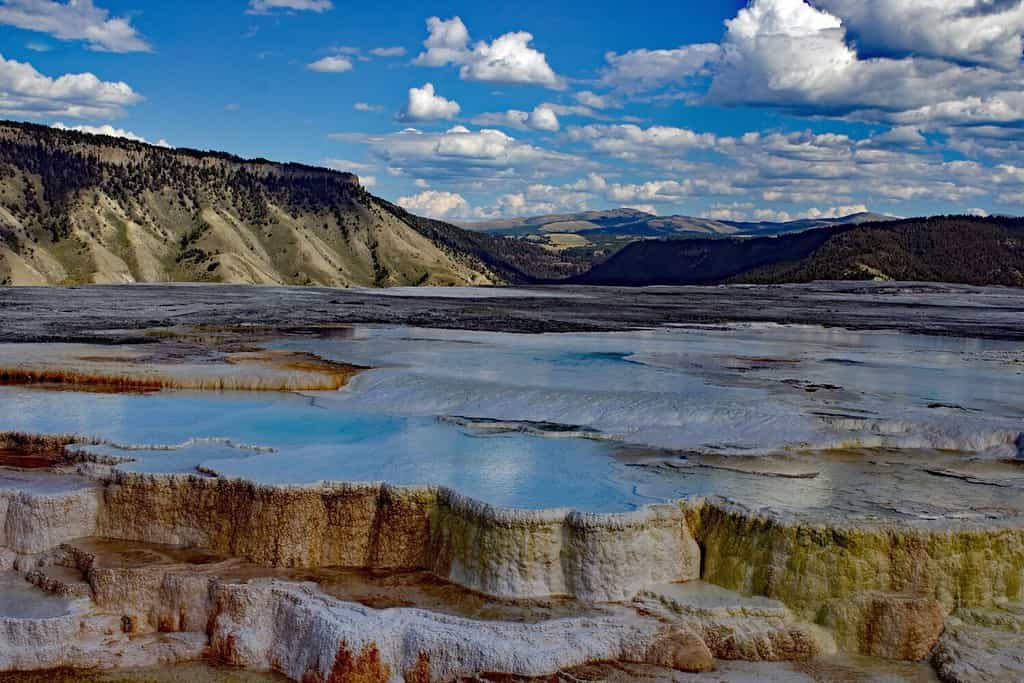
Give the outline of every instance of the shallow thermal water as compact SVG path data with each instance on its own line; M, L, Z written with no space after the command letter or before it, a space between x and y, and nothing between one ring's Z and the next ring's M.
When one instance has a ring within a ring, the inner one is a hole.
M1024 350L1009 342L917 336L888 332L853 332L808 326L734 325L719 327L674 327L624 333L537 335L361 326L346 335L285 337L272 346L377 368L360 375L343 391L279 394L165 392L151 395L82 394L8 387L0 390L0 430L90 435L118 444L88 447L89 451L133 459L121 466L131 471L188 472L200 465L221 474L270 483L307 483L336 480L448 485L472 497L503 506L618 511L689 495L725 495L755 506L798 511L836 510L873 516L906 515L924 520L952 516L1007 516L1024 489L1021 467L1005 463L1020 456L1024 426Z
M35 619L49 619L66 615L70 612L70 604L64 599L45 592L27 582L22 574L11 571L0 571L0 618Z

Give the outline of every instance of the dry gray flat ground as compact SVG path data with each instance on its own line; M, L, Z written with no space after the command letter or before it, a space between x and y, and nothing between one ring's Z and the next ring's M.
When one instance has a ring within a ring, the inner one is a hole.
M927 334L1014 339L1024 339L1024 290L939 284L842 282L776 286L617 288L552 287L515 290L367 290L219 285L138 285L55 288L0 288L0 341L51 341L70 340L123 341L132 337L131 330L168 325L252 325L286 329L348 323L374 323L519 332L611 330L675 323L719 323L739 321L816 324L861 329L887 328ZM95 335L101 330L126 330L122 335Z

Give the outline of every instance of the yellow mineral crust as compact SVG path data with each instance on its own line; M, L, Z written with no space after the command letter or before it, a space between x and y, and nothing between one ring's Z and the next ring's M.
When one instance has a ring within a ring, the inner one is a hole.
M694 499L623 514L585 514L567 510L528 511L493 508L440 487L403 487L384 484L325 483L317 486L268 486L232 479L186 475L127 473L108 466L83 463L84 478L50 472L0 470L0 567L35 567L35 557L75 538L88 537L195 548L269 567L303 569L342 567L394 571L423 571L478 592L512 599L567 595L584 602L642 602L647 609L692 632L718 657L800 658L825 650L830 637L814 632L818 626L830 631L841 651L917 661L928 656L951 612L1021 601L1024 570L1024 528L1012 522L927 524L813 525L752 511L719 499ZM371 642L352 636L350 607L313 608L304 593L269 586L236 594L238 609L223 591L214 596L202 575L166 576L142 568L92 573L94 598L104 604L132 603L160 605L127 620L165 631L201 629L209 614L235 614L231 622L220 622L218 647L246 665L267 665L266 657L284 657L279 669L299 678L312 669L328 676L340 641L346 640L354 657ZM699 579L747 596L768 596L777 604L745 604L711 613L682 593L651 588ZM298 631L318 630L322 613L350 614L328 628L330 648L292 655L291 633L260 621L265 611L290 614ZM663 648L648 631L639 641L630 640L629 652L644 643L637 661L678 657L697 657L692 638L673 635ZM420 648L385 657L393 672L415 669L421 651L430 655L431 676L446 672L441 650ZM405 626L366 612L382 634ZM237 639L258 632L263 640L255 650ZM620 654L625 646L601 639L599 650ZM255 613L241 609L254 600L267 601ZM760 621L756 629L744 626L747 618ZM573 665L572 657L558 660L558 666Z
M963 524L950 527L879 524L848 526L842 523L810 525L759 515L721 501L710 501L691 513L693 532L702 547L703 579L731 590L778 599L798 616L831 629L841 649L882 657L917 660L926 657L940 635L944 618L955 609L987 607L1024 598L1024 527L994 523L989 526Z

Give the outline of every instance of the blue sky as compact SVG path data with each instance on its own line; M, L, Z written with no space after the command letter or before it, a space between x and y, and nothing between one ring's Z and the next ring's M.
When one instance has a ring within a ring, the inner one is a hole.
M1024 7L1019 0L755 0L747 2L524 2L493 8L477 3L367 3L353 8L337 0L254 0L160 3L137 0L0 0L0 117L137 136L152 142L336 167L357 173L374 192L424 214L463 220L625 206L717 218L781 220L870 210L900 215L954 212L1024 213L1024 72L1021 65Z

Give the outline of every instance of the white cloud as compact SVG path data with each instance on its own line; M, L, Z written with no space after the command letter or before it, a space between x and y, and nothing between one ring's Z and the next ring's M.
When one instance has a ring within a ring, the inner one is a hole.
M708 96L713 103L776 107L797 113L820 114L902 123L1015 121L1024 120L1020 91L1024 82L1019 70L1012 74L982 67L970 67L934 58L910 57L896 59L887 57L860 58L840 17L814 7L803 0L754 0L729 21L721 59L715 70Z
M855 205L849 205L834 207L828 209L822 210L815 208L811 208L805 211L802 217L813 219L829 219L840 218L854 214L865 213L869 211L868 207L863 204L857 204Z
M532 129L553 132L558 131L560 126L557 116L551 107L546 105L539 105L532 110L526 122Z
M474 217L489 219L531 216L559 213L585 211L590 207L594 197L590 193L576 191L568 186L557 186L537 183L528 185L524 191L500 195L491 205L474 209Z
M376 112L383 111L384 107L381 105L377 105L364 102L357 102L353 104L353 109L357 111L364 112Z
M479 114L470 121L475 125L488 126L500 126L523 130L529 129L552 132L558 131L560 127L559 121L553 105L541 104L536 107L530 112L512 109L505 112L496 112Z
M376 176L372 175L360 175L359 178L360 183L363 187L368 189L373 187L377 184L377 180Z
M337 55L325 57L311 63L307 64L307 69L318 72L331 73L341 73L349 71L353 69L353 65L350 59L344 56Z
M371 49L370 53L375 56L380 57L398 57L406 55L406 48L399 46L395 46L393 47L380 47Z
M706 66L718 60L722 49L716 44L694 44L672 49L651 50L639 49L620 54L609 52L604 56L609 66L602 72L601 85L629 93L633 93L657 89L670 84L683 84L690 78L704 71Z
M414 59L414 64L435 67L458 64L461 79L466 80L518 84L534 84L556 89L564 88L564 84L548 64L545 54L529 46L534 37L526 31L511 32L500 36L490 43L479 41L470 48L468 29L458 16L444 21L438 17L430 17L427 22L429 36L424 42L425 50Z
M440 119L450 119L457 115L462 107L456 102L445 98L435 93L434 86L429 82L420 88L409 88L407 104L399 114L399 119L407 121L418 121Z
M1023 48L1021 35L1024 30L1024 5L1016 0L814 0L815 5L841 18L862 57L880 56L889 57L923 56L947 59L963 63L983 64L1008 69L1019 68Z
M469 33L461 18L456 16L446 21L435 16L427 19L428 37L423 44L426 50L414 59L414 63L421 66L438 67L450 64L461 64L466 58L468 51Z
M702 215L702 217L718 221L743 221L747 220L751 211L754 207L753 203L745 202L735 202L737 203L722 204L720 203L714 204L706 211Z
M267 14L271 13L275 10L294 11L311 11L317 13L321 13L333 9L333 4L331 0L250 0L246 14Z
M589 90L584 90L574 94L575 99L581 104L592 109L605 109L618 107L618 103L609 95L599 95Z
M618 124L612 125L593 124L585 126L569 128L569 139L588 142L594 149L605 152L622 159L649 159L653 156L663 157L667 155L675 159L681 151L714 146L717 139L715 135L707 133L697 133L689 129L667 126L652 126L645 128L632 124Z
M925 144L926 140L919 130L916 126L897 126L884 133L874 136L867 142L873 145L889 146L912 147L918 147Z
M143 99L127 83L102 81L91 73L66 74L53 78L41 74L31 64L8 60L0 54L0 113L7 115L85 118L100 118L119 115L124 107L138 102Z
M640 201L662 203L674 203L693 196L699 191L703 192L700 186L707 184L703 182L697 182L687 179L682 181L670 180L663 180L649 181L637 184L613 184L609 186L607 196L610 201L617 203Z
M352 173L356 173L367 170L373 169L375 165L346 159L328 158L322 162L325 167L342 172Z
M704 212L703 216L714 220L740 222L775 222L780 223L803 219L819 220L841 218L854 214L868 212L868 208L862 204L832 207L827 209L810 208L793 213L787 211L767 208L756 208L754 204L749 202L736 202L727 204L714 204L708 211Z
M477 115L470 120L472 124L480 126L495 126L506 127L521 130L528 130L527 121L530 113L520 110L511 109L504 112L490 112Z
M130 131L107 124L99 126L81 125L68 126L61 122L55 122L52 127L57 129L75 131L89 134L111 136L154 145L162 147L172 147L172 145L162 138L152 144L145 138Z
M592 192L596 193L606 191L608 186L607 180L601 175L597 173L591 172L583 178L568 186L571 190Z
M55 38L66 41L77 40L85 41L90 50L122 52L151 51L150 45L131 24L131 19L124 17L110 18L108 10L95 6L91 0L70 0L65 3L48 0L4 0L0 5L0 23L49 34Z
M431 218L462 217L468 215L470 208L468 202L461 194L443 191L427 190L418 194L409 196L403 196L398 199L397 203L404 208L414 213L422 214Z
M466 80L521 84L535 84L557 89L564 87L561 81L547 63L545 55L529 46L533 38L532 34L522 31L504 34L489 44L481 41L474 46L471 58L460 68L460 77Z
M354 134L332 134L332 139L365 144L393 172L419 178L428 178L437 183L444 181L492 184L496 186L507 186L510 181L525 177L536 178L586 167L587 161L578 157L542 148L522 142L499 130L486 128L474 131L462 126L455 126L441 133L425 133L411 128L391 135L373 136Z
M971 216L984 217L988 217L990 214L986 209L976 207L968 209L966 213Z
M959 99L940 101L893 114L890 118L894 122L929 126L958 125L1012 124L1024 121L1024 94L1020 91L1006 91L991 94L985 97L979 96L965 96Z

